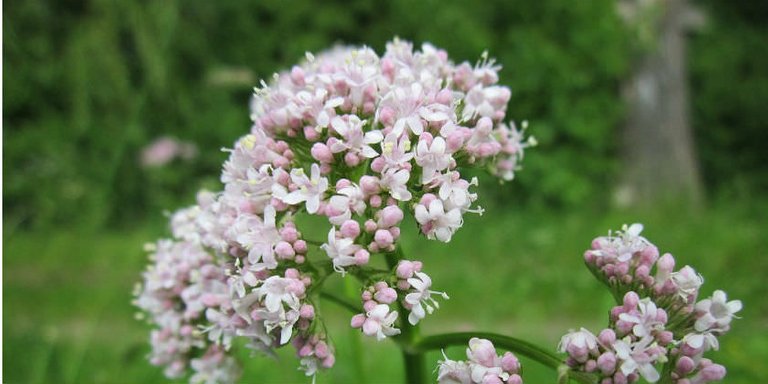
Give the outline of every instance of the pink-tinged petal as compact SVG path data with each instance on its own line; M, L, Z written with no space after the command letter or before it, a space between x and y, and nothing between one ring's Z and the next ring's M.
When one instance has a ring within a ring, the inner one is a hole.
M406 295L405 299L406 303L413 305L415 305L419 303L421 296L419 293L410 293Z
M638 367L639 371L643 378L645 378L649 383L653 383L657 382L660 378L659 372L655 369L653 365L649 364L643 364Z
M422 122L420 118L415 116L410 116L412 117L409 117L407 122L413 133L417 135L421 135L423 132L423 126Z
M362 149L362 155L367 158L374 158L378 156L378 152L377 152L372 148L369 146L364 146Z
M295 205L301 202L306 200L306 196L302 191L298 190L289 193L281 199L284 203L291 205Z
M432 153L438 153L442 154L445 152L446 144L445 140L441 137L438 137L433 140L431 150Z
M418 223L423 225L431 221L431 218L425 206L420 204L415 207L415 211L414 215Z
M393 177L395 181L399 184L403 185L404 184L408 181L410 176L410 172L407 170L403 169L398 171L394 173Z
M276 211L274 207L270 205L268 205L264 210L264 224L268 227L275 227L276 225Z
M739 300L735 300L727 303L726 306L731 314L738 312L742 309L742 302Z
M436 199L431 202L430 201L429 210L430 215L434 218L438 218L442 216L443 216L444 212L442 201Z
M431 287L432 281L430 277L426 274L418 271L414 273L420 278L423 283L423 287L426 287L423 289L429 289L427 288Z
M452 236L452 233L450 229L444 227L440 227L435 229L435 236L439 241L446 242L446 243L450 241Z
M364 142L367 144L373 144L381 142L384 138L382 132L379 130L374 130L366 133L365 136Z
M313 163L311 166L311 180L315 181L319 180L321 176L320 172L320 168L318 164L317 163Z
M308 213L312 214L316 213L319 209L320 203L320 197L317 195L313 195L308 198L306 203L307 211Z
M369 336L371 336L375 335L380 331L381 327L381 326L378 321L369 318L365 320L362 327L363 333Z
M281 335L280 343L281 345L285 344L290 340L292 333L292 327L290 326L286 326L282 328Z
M331 125L335 131L341 135L341 136L345 136L348 130L348 126L344 120L337 116L331 120Z
M401 136L404 131L405 127L405 119L400 118L396 121L393 128L392 132L398 136L398 137Z

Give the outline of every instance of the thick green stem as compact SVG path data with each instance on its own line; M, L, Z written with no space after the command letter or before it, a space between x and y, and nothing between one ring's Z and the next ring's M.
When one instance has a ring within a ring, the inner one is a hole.
M490 340L495 346L503 348L536 361L559 372L561 376L564 375L568 378L581 383L597 383L597 378L593 375L581 372L570 371L563 367L563 362L558 356L535 345L523 340L493 333L483 332L460 332L435 335L422 338L412 346L419 351L424 352L431 350L436 350L451 346L467 346L470 339L476 337Z

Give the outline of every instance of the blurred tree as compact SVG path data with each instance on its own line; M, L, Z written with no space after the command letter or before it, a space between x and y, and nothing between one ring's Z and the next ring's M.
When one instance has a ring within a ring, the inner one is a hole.
M623 170L616 196L617 202L622 205L637 204L651 204L660 200L681 199L696 207L702 200L701 179L689 120L688 80L686 62L686 31L690 26L691 15L695 13L685 0L629 0L622 2L620 10L626 21L637 31L638 55L631 74L623 88L624 99L627 104L627 114L623 132Z

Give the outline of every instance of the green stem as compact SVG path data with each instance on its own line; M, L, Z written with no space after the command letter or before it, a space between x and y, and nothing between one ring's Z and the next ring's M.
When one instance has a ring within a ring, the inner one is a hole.
M450 346L466 346L471 338L475 337L487 339L494 343L495 346L502 347L517 354L527 357L559 372L561 376L564 374L569 378L581 383L597 383L596 376L587 373L571 371L563 368L562 360L554 354L526 341L516 338L493 333L483 332L459 332L434 335L422 338L412 346L417 350L423 352L441 349Z
M406 383L411 384L419 384L426 383L427 379L424 368L426 365L426 357L424 353L425 352L413 347L418 343L419 333L419 329L418 325L411 325L407 320L407 310L403 305L401 300L397 300L397 304L399 315L399 325L401 332L395 339L401 350L405 369ZM405 259L401 247L398 245L394 252L385 254L388 267L391 271L395 269L399 261Z
M325 292L320 292L319 296L322 298L337 304L349 310L355 314L364 312L363 309L343 298L341 298L333 294Z

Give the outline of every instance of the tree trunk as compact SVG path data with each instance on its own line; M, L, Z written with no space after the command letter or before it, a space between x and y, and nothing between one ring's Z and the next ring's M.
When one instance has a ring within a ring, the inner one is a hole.
M687 9L685 0L663 0L656 2L660 12L657 21L655 39L650 49L641 55L629 80L623 86L623 97L628 109L627 119L623 130L622 145L623 164L620 185L616 193L616 201L621 205L648 205L664 201L685 201L696 207L702 202L702 185L688 115L688 89L686 65L685 20Z

